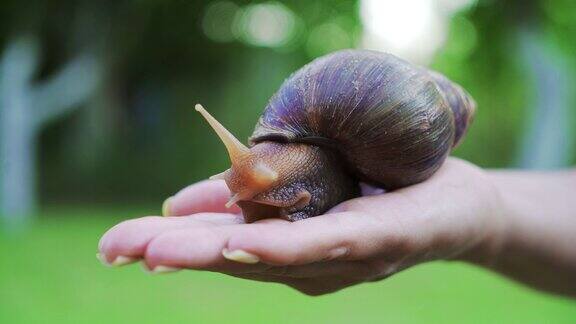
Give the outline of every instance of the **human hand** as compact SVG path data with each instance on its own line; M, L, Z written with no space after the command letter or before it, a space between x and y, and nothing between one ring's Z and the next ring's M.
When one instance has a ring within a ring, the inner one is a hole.
M245 225L237 207L226 209L224 205L230 194L223 181L204 181L186 188L169 200L168 213L171 217L150 216L123 222L110 229L100 240L99 251L104 262L119 265L142 259L145 267L157 273L189 269L216 271L242 278L262 281L283 283L308 295L321 295L363 282L380 280L411 266L430 260L455 259L485 262L499 246L505 221L500 212L500 198L484 171L466 162L451 157L430 180L407 188L379 195L369 195L343 202L324 215L292 223L278 219L268 219Z

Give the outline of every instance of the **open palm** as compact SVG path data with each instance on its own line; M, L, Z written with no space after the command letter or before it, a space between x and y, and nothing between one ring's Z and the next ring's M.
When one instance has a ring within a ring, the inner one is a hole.
M405 268L428 260L483 258L481 251L488 251L497 244L502 227L497 194L481 169L461 160L450 158L432 178L420 184L388 193L365 196L347 201L335 207L327 214L292 223L278 219L267 219L246 225L237 207L226 209L224 205L230 194L224 182L220 180L205 181L189 186L170 199L168 207L169 217L151 216L125 221L113 227L101 239L99 249L102 261L117 266L142 259L146 267L156 273L169 272L185 269L216 271L242 278L262 281L283 283L309 295L325 294L359 283L383 279Z

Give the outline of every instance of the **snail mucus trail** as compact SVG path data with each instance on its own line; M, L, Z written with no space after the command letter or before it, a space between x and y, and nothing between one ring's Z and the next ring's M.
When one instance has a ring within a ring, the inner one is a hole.
M224 179L232 194L226 206L239 205L247 222L252 222L263 218L278 217L291 221L295 221L319 215L343 201L360 195L359 181L392 190L425 181L439 168L452 149L459 143L473 119L476 107L475 102L465 90L439 73L415 66L390 54L364 50L343 50L316 59L291 75L270 100L258 122L248 148L238 140L200 105L196 105L196 110L202 114L226 146L232 164L231 168L210 178Z

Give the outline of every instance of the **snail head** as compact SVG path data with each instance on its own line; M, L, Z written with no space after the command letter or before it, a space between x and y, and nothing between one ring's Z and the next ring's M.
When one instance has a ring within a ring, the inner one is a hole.
M318 146L299 143L280 143L272 141L262 141L249 148L244 145L206 111L199 103L195 109L202 114L223 142L228 151L232 166L222 173L212 176L211 179L224 179L231 192L231 198L226 204L227 208L235 204L241 208L246 222L252 222L263 218L278 217L290 221L300 220L323 212L340 201L357 196L357 184L340 163L340 159L333 152L324 150Z
M255 196L275 186L278 180L278 173L265 162L262 155L255 152L243 144L221 124L205 110L202 105L198 104L194 107L207 121L222 141L228 151L232 166L225 171L209 178L212 179L224 179L232 193L230 200L226 204L227 208L238 202L250 200Z

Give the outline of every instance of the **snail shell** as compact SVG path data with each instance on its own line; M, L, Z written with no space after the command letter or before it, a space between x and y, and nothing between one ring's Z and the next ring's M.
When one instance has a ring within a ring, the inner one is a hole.
M196 106L227 146L233 167L213 178L224 179L233 194L228 204L238 203L248 222L267 217L280 217L293 221L321 214L340 202L359 195L359 180L390 190L400 188L426 180L439 168L450 152L461 140L474 117L475 103L463 89L440 74L411 64L389 54L364 50L343 50L322 57L308 64L289 77L271 99L258 122L250 141L251 147L246 147L212 117L200 105Z
M390 54L365 50L342 50L320 58L308 64L288 78L267 105L250 140L254 144L268 140L307 143L336 150L345 160L347 165L361 180L389 189L395 189L420 182L430 177L441 165L453 147L459 143L473 118L476 104L463 89L438 73L415 66Z

